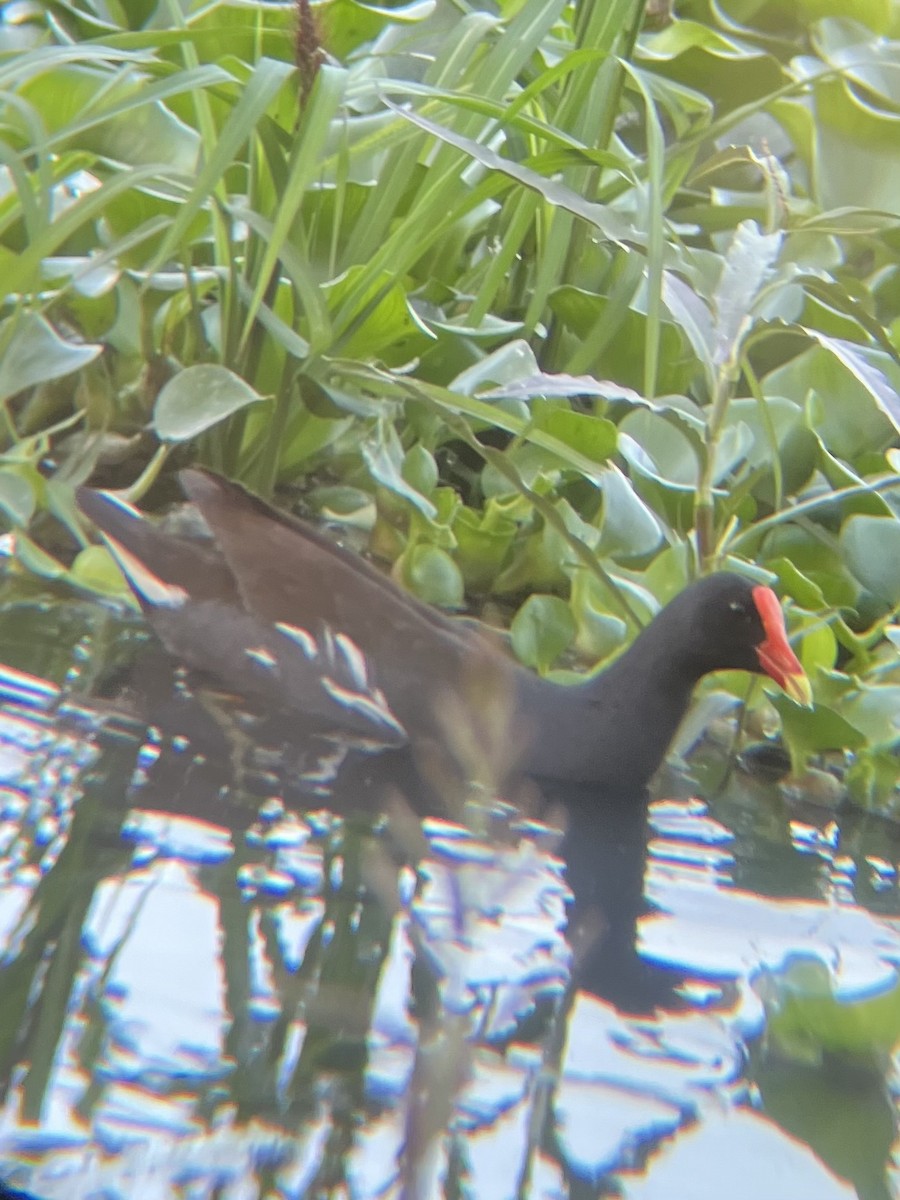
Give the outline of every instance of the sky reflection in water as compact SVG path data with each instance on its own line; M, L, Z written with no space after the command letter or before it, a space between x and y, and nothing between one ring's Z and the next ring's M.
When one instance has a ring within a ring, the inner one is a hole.
M396 866L384 844L323 811L303 819L271 801L245 837L188 817L134 810L114 836L73 851L77 812L95 797L108 749L87 717L58 726L45 709L52 695L24 682L0 722L0 937L4 952L3 1027L19 1029L3 1043L6 1096L0 1116L0 1158L8 1181L46 1199L205 1197L217 1185L227 1197L330 1195L360 1197L441 1196L449 1181L478 1199L568 1196L573 1179L590 1185L614 1178L626 1198L817 1200L857 1195L808 1148L761 1111L747 1056L812 961L833 1001L851 1004L889 994L895 984L900 938L893 924L853 905L853 871L837 868L828 821L794 829L796 854L821 854L826 865L822 900L763 897L733 885L733 835L696 800L655 806L645 893L655 908L639 921L640 954L674 973L683 1005L647 1016L624 1016L601 997L568 987L574 958L565 938L568 886L549 831L501 812L490 841L438 819L424 823L427 853L417 872ZM868 869L890 884L892 864L881 861ZM143 754L138 781L153 770L153 752Z

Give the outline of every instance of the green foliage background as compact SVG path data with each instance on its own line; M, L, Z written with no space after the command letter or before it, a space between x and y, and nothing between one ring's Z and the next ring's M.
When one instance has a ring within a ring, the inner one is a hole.
M303 14L292 3L29 2L5 6L0 33L0 278L0 506L27 570L103 589L110 575L93 547L69 561L59 548L59 522L85 547L71 486L92 476L141 497L171 466L198 459L265 493L295 483L315 510L371 530L371 544L409 588L450 608L494 598L513 608L512 643L522 659L541 670L603 659L695 573L746 563L786 595L818 702L812 714L778 702L795 765L821 750L852 750L847 782L856 801L891 813L897 805L895 746L900 705L894 613L900 600L900 284L900 10L888 0L684 0L672 12L628 0L528 1L480 7L440 0L385 7L330 0Z

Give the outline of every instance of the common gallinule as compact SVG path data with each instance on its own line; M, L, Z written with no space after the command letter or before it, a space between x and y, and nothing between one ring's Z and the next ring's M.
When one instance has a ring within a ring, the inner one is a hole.
M796 702L809 703L809 683L787 641L782 609L773 591L733 573L715 574L693 583L668 604L611 666L573 686L543 680L514 662L472 623L445 617L407 594L365 560L339 547L305 523L278 510L210 471L191 469L180 473L182 487L208 524L213 540L201 543L168 534L110 493L79 489L78 505L103 533L162 643L176 657L219 678L227 687L309 728L374 746L409 749L419 762L450 741L457 762L466 761L465 745L491 725L495 729L496 786L516 775L602 788L605 793L639 794L656 770L689 703L694 685L706 673L727 668L769 674Z

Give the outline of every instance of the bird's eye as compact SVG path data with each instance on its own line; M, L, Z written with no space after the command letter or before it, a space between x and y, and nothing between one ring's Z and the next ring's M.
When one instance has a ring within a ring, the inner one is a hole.
M738 614L745 614L746 610L744 605L739 601L733 601L728 605L731 611Z

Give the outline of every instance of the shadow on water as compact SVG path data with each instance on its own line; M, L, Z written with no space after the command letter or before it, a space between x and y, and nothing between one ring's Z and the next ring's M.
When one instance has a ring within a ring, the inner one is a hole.
M260 747L281 733L271 724L240 716L226 732L217 704L195 702L154 652L127 679L120 671L145 641L140 626L98 607L29 602L8 607L0 632L0 656L9 664L0 691L0 1164L8 1183L44 1200L95 1196L505 1196L745 1197L878 1200L896 1193L889 1171L895 1139L892 1050L900 1034L898 896L885 853L875 868L867 834L848 855L830 813L797 818L770 794L748 806L736 787L711 810L698 800L606 800L578 791L545 795L538 820L498 801L469 807L464 824L411 808L375 758L352 763L336 793L327 781L328 746L295 747L289 759Z

